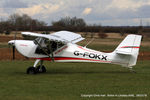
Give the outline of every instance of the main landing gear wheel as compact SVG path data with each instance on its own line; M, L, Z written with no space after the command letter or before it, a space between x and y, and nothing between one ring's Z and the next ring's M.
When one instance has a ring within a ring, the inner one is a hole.
M43 64L41 68L40 64L38 67L37 65L36 72L39 73L45 73L46 71L45 65L44 67Z
M36 73L36 68L34 67L29 67L27 70L27 74L36 74L37 72Z
M43 64L43 60L41 60L37 59L32 67L29 67L27 70L27 74L32 74L41 73L45 73L46 71L46 69L44 65ZM40 61L40 65L38 67L37 65Z

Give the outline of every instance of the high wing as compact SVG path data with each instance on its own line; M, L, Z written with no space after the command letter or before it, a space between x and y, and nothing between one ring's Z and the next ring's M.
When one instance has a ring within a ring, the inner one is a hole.
M65 31L58 31L60 32L56 32L48 35L44 34L40 34L31 32L22 32L22 35L33 36L38 37L42 37L46 38L50 40L59 41L67 43L68 42L72 43L76 43L85 39L79 34L73 32Z

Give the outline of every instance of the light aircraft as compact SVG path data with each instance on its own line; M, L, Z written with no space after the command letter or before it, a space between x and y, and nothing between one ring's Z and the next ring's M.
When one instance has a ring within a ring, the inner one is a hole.
M53 62L88 62L103 63L107 63L116 64L132 69L132 66L136 65L137 60L139 52L141 41L142 36L140 35L136 35L130 34L132 35L127 35L126 37L113 52L109 53L107 53L101 52L84 47L77 45L76 43L85 39L79 34L73 32L65 31L60 31L48 35L29 32L22 32L22 35L29 36L31 36L38 37L34 40L12 40L7 43L14 46L15 46L19 53L26 57L36 59L36 60L33 66L29 67L27 70L27 74L31 74L42 73L46 72L46 69L43 64L43 61L46 60ZM40 63L39 66L38 65L37 67L38 63Z

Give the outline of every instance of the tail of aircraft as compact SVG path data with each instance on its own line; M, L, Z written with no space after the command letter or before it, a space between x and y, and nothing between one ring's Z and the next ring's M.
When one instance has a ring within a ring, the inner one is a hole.
M129 67L130 69L130 67L136 65L137 59L139 53L140 43L141 45L141 40L142 36L140 35L128 35L119 45L115 50L113 53L114 54L113 58L114 56L112 63L121 65L125 67Z

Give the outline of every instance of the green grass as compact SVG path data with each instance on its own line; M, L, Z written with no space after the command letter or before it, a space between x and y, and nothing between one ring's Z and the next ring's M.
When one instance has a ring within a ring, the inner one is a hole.
M107 99L116 100L124 99L129 100L133 100L137 99L141 100L146 99L148 100L150 95L150 66L149 68L150 62L148 61L139 61L137 65L133 69L138 73L132 73L128 70L119 66L115 65L108 64L86 63L53 63L45 62L44 65L45 65L47 69L47 73L34 75L27 75L26 72L26 68L29 66L33 65L33 61L0 61L0 99L3 100L49 100L47 99L56 100L87 100L85 99L93 100L97 99L98 100L100 99L109 100ZM118 98L108 97L90 97L92 98L81 97L81 94L137 94L146 94L149 96L147 97L132 97L128 98L126 97L122 98L116 97Z

